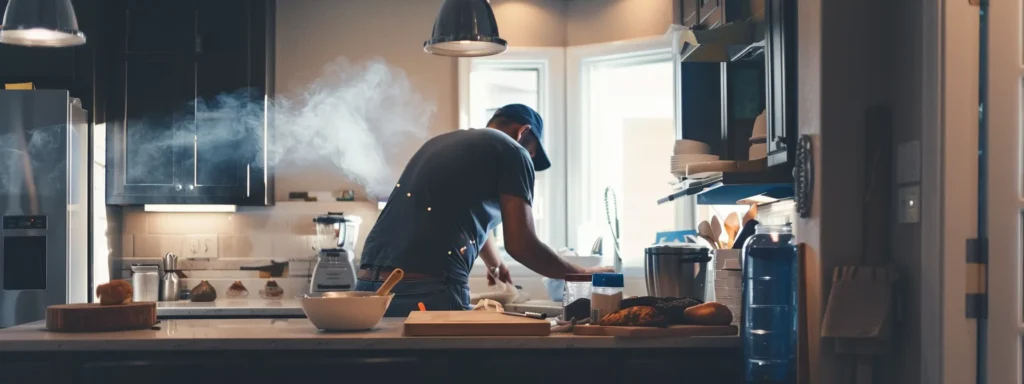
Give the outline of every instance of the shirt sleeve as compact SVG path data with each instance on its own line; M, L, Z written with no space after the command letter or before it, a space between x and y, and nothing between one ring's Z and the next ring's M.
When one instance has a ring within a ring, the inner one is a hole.
M533 163L527 151L523 148L517 145L508 147L501 153L501 168L498 179L498 193L516 196L524 199L528 204L532 205L533 201L533 194L535 178L535 171Z

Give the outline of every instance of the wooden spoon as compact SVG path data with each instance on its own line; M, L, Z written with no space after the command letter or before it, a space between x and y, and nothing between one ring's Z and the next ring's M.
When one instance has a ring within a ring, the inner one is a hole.
M747 222L753 219L755 219L758 213L758 208L756 204L752 204L749 209L745 214L742 219L742 224L740 225L746 225Z
M727 248L732 248L736 237L740 229L740 220L738 215L736 212L732 212L727 216L723 225L728 238Z
M401 281L404 276L404 270L396 268L391 273L382 285L376 292L376 295L380 296L384 296L388 295L393 288L397 283Z
M707 221L702 221L698 226L698 232L699 236L711 243L712 247L718 249L718 241L714 239L712 231L711 226Z
M722 225L716 214L712 219L711 224L710 222L712 233L712 239L714 239L718 245L718 248L725 248L725 244L721 243L721 236L723 232Z

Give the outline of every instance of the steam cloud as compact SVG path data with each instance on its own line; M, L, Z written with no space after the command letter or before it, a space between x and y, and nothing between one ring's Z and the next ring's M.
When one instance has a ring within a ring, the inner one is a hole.
M423 99L412 86L403 70L390 66L380 58L357 64L342 58L326 67L321 77L301 92L294 100L281 97L267 101L268 114L264 114L262 95L255 97L251 90L245 89L207 99L196 100L189 108L195 108L195 122L175 123L178 128L170 135L166 129L130 129L129 143L139 143L135 148L128 147L129 165L127 177L138 182L162 177L153 173L155 169L166 169L167 154L171 151L192 150L193 136L180 132L196 132L197 171L199 184L204 184L204 176L238 164L239 159L256 165L264 143L256 139L263 136L265 116L269 116L271 125L267 151L268 166L274 166L285 161L290 164L319 166L328 161L339 171L339 175L323 175L327 177L343 175L363 186L369 196L388 196L396 180L393 169L404 164L394 164L391 155L411 141L423 140L436 107ZM134 122L148 125L153 122ZM182 158L192 158L189 153Z

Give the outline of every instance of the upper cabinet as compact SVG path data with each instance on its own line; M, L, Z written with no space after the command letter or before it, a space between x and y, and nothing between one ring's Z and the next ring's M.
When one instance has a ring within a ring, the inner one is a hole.
M749 161L748 150L749 144L767 144L767 167L784 167L788 165L796 134L795 72L796 62L795 0L770 1L750 0L681 0L682 20L687 28L677 34L680 63L679 82L680 117L679 121L680 137L709 143L715 154L726 160ZM753 135L753 126L763 110L765 116L767 136L763 141L751 142L764 136L760 133Z
M111 73L107 113L107 204L215 204L272 205L272 179L265 165L264 141L269 128L264 109L269 94L272 75L268 17L272 15L272 2L268 0L197 0L150 2L111 0L104 11L110 19L108 29Z

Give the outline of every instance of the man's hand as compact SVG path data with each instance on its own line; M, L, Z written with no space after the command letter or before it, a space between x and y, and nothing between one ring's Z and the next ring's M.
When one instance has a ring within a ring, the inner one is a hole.
M487 278L488 286L495 286L498 280L505 283L512 284L513 283L511 279L509 271L505 264L502 263L497 267L488 270Z
M603 273L613 273L615 272L614 267L589 267L591 268L586 268L586 273L588 274Z

